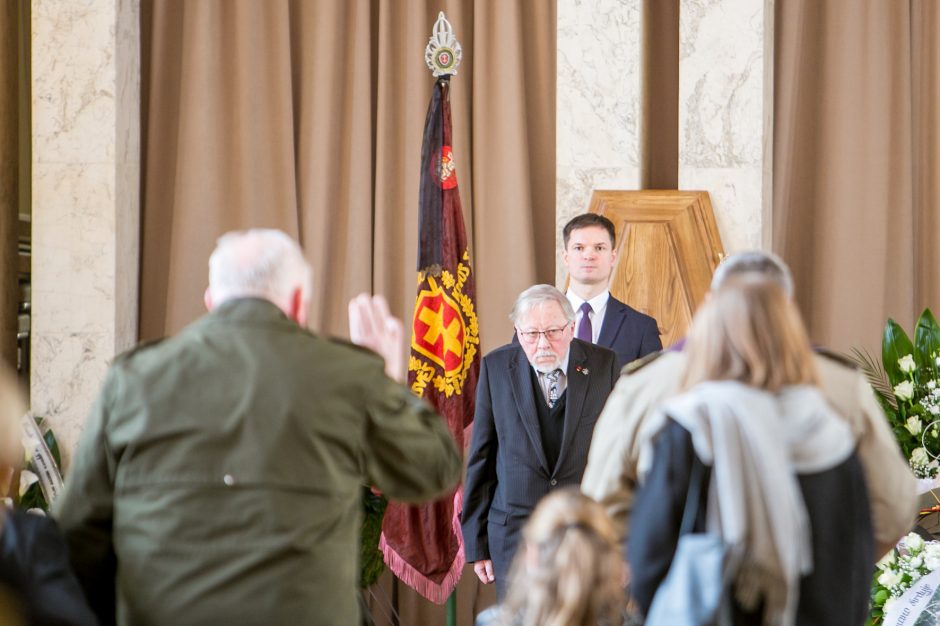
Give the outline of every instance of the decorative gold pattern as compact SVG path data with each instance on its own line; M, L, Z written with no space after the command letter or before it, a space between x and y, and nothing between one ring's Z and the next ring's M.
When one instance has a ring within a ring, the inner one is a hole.
M463 327L462 359L459 367L445 368L438 358L433 359L421 358L427 354L412 338L412 352L409 362L409 371L416 373L410 389L419 397L424 396L429 384L448 397L461 394L466 377L478 352L479 340L479 326L473 299L463 291L465 285L471 274L468 251L464 251L462 259L458 264L456 279L447 269L441 272L441 284L447 293L423 272L419 273L419 284L427 282L430 288L429 293L438 292L448 300L457 304ZM415 311L416 319L425 309L419 304Z

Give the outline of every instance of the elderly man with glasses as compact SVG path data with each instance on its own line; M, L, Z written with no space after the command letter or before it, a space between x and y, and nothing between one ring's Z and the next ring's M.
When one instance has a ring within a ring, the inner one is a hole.
M580 484L595 423L620 373L615 352L574 338L575 313L565 295L550 285L535 285L519 295L511 315L519 342L500 347L484 357L477 389L475 418L466 479L462 520L466 557L483 584L496 583L498 597L503 598L509 566L517 547L521 529L540 498L556 488Z

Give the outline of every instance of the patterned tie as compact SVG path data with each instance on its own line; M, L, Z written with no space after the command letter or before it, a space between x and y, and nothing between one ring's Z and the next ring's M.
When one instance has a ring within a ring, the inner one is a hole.
M547 401L549 408L553 408L559 397L558 387L559 387L558 383L561 373L561 369L556 369L551 372L544 374L547 385L548 396Z
M580 340L592 343L593 339L593 329L591 320L589 315L593 310L590 304L586 300L580 308L582 315L578 328L576 337Z

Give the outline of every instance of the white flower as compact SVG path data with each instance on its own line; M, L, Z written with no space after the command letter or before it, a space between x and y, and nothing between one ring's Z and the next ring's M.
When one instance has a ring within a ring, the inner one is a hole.
M913 467L923 466L927 465L930 461L926 451L923 447L918 447L911 452L910 461Z
M913 355L908 354L898 359L898 364L901 371L905 373L911 373L916 369L916 365L912 356Z
M940 556L936 556L926 555L924 558L924 566L931 572L939 568L940 568Z
M933 415L940 415L940 405L933 405L929 407L929 412Z
M923 559L921 555L916 556L911 558L909 562L909 568L915 570L921 568L923 565Z
M31 486L39 480L38 476L34 473L27 470L22 470L20 475L19 494L21 498Z
M936 356L935 359L935 364L938 366L940 366L940 356Z
M915 436L919 435L922 431L922 422L917 416L913 416L908 418L905 424L905 427L911 434Z
M878 583L888 588L895 586L901 582L903 576L900 572L892 570L885 570L878 577Z
M906 401L911 400L914 395L914 384L910 381L903 381L894 387L894 393L899 400Z
M924 549L925 543L918 533L910 532L903 540L909 552L912 556L918 554Z
M926 385L928 389L932 390L936 388L937 384L935 380L931 380L927 381Z
M876 564L877 568L884 570L896 563L895 551L892 549L881 558Z

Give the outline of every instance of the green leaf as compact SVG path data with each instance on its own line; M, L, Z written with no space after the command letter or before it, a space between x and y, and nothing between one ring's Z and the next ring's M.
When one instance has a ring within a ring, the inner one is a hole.
M44 439L48 447L57 467L61 469L62 463L60 450L53 430L49 430L44 433Z
M882 588L874 595L873 600L877 605L883 605L889 597L889 593L886 589Z
M916 349L914 354L916 362L919 368L929 369L936 372L934 360L932 355L940 352L940 326L928 307L922 313L915 327L915 341Z
M913 344L903 329L894 320L889 318L884 331L882 350L882 357L884 368L892 387L896 385L907 378L901 371L897 361L902 357L913 353Z
M388 500L382 496L377 496L368 488L363 488L362 499L364 514L361 530L360 559L361 566L360 577L360 587L365 588L374 584L385 568L383 556L378 547L384 513Z

